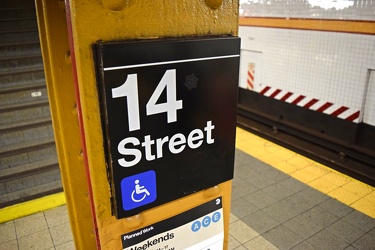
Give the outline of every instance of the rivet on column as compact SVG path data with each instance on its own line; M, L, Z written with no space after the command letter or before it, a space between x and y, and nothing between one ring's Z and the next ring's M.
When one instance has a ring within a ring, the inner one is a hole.
M130 0L102 0L103 5L107 8L114 11L119 11L126 7L132 1Z
M219 194L220 193L220 189L219 186L216 186L209 188L204 191L204 194L206 198L210 198Z
M59 0L58 3L60 8L64 10L65 10L65 0Z
M139 214L129 217L123 219L123 225L128 228L133 229L140 227L144 220L142 214Z
M78 156L79 160L83 161L84 160L84 156L83 153L84 155L83 150L80 150L79 155Z
M213 9L217 9L222 5L223 1L224 0L205 0L206 5Z
M78 110L77 105L75 102L72 109L72 112L74 116L78 116Z
M68 50L65 54L65 58L66 62L70 64L71 62L71 57L70 50Z

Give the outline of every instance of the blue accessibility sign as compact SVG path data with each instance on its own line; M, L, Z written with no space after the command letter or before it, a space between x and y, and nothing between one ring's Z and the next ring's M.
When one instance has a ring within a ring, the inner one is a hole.
M155 201L157 197L156 178L156 173L152 170L124 178L121 182L122 202L124 210L128 211L141 206L151 203Z

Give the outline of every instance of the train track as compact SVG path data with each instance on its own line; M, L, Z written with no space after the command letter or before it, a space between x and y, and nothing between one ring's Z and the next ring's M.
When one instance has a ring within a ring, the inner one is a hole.
M354 144L348 147L324 138L316 136L306 131L300 130L260 115L251 112L242 108L240 104L237 115L237 122L238 126L246 130L269 140L303 155L318 162L338 171L375 187L375 152L372 152L365 148L357 147Z

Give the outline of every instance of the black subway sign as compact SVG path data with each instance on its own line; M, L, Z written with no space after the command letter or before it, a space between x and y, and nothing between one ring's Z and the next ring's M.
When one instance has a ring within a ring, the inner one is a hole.
M101 116L103 124L105 148L113 198L114 212L117 218L127 217L232 179L233 175L236 118L240 41L238 37L211 37L201 38L143 40L119 42L99 42L94 46L97 68L99 95L101 99Z

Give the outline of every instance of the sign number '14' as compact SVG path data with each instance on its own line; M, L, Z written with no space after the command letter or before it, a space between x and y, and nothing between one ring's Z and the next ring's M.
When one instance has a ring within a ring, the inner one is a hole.
M177 100L176 92L176 69L171 69L166 71L152 95L146 105L146 115L152 115L167 112L167 123L177 122L177 110L182 109L182 100ZM128 119L129 131L134 131L140 129L140 116L138 94L138 83L137 74L129 74L125 82L120 86L112 89L112 97L114 98L127 97ZM165 103L157 103L158 99L162 94L166 87L167 98Z

